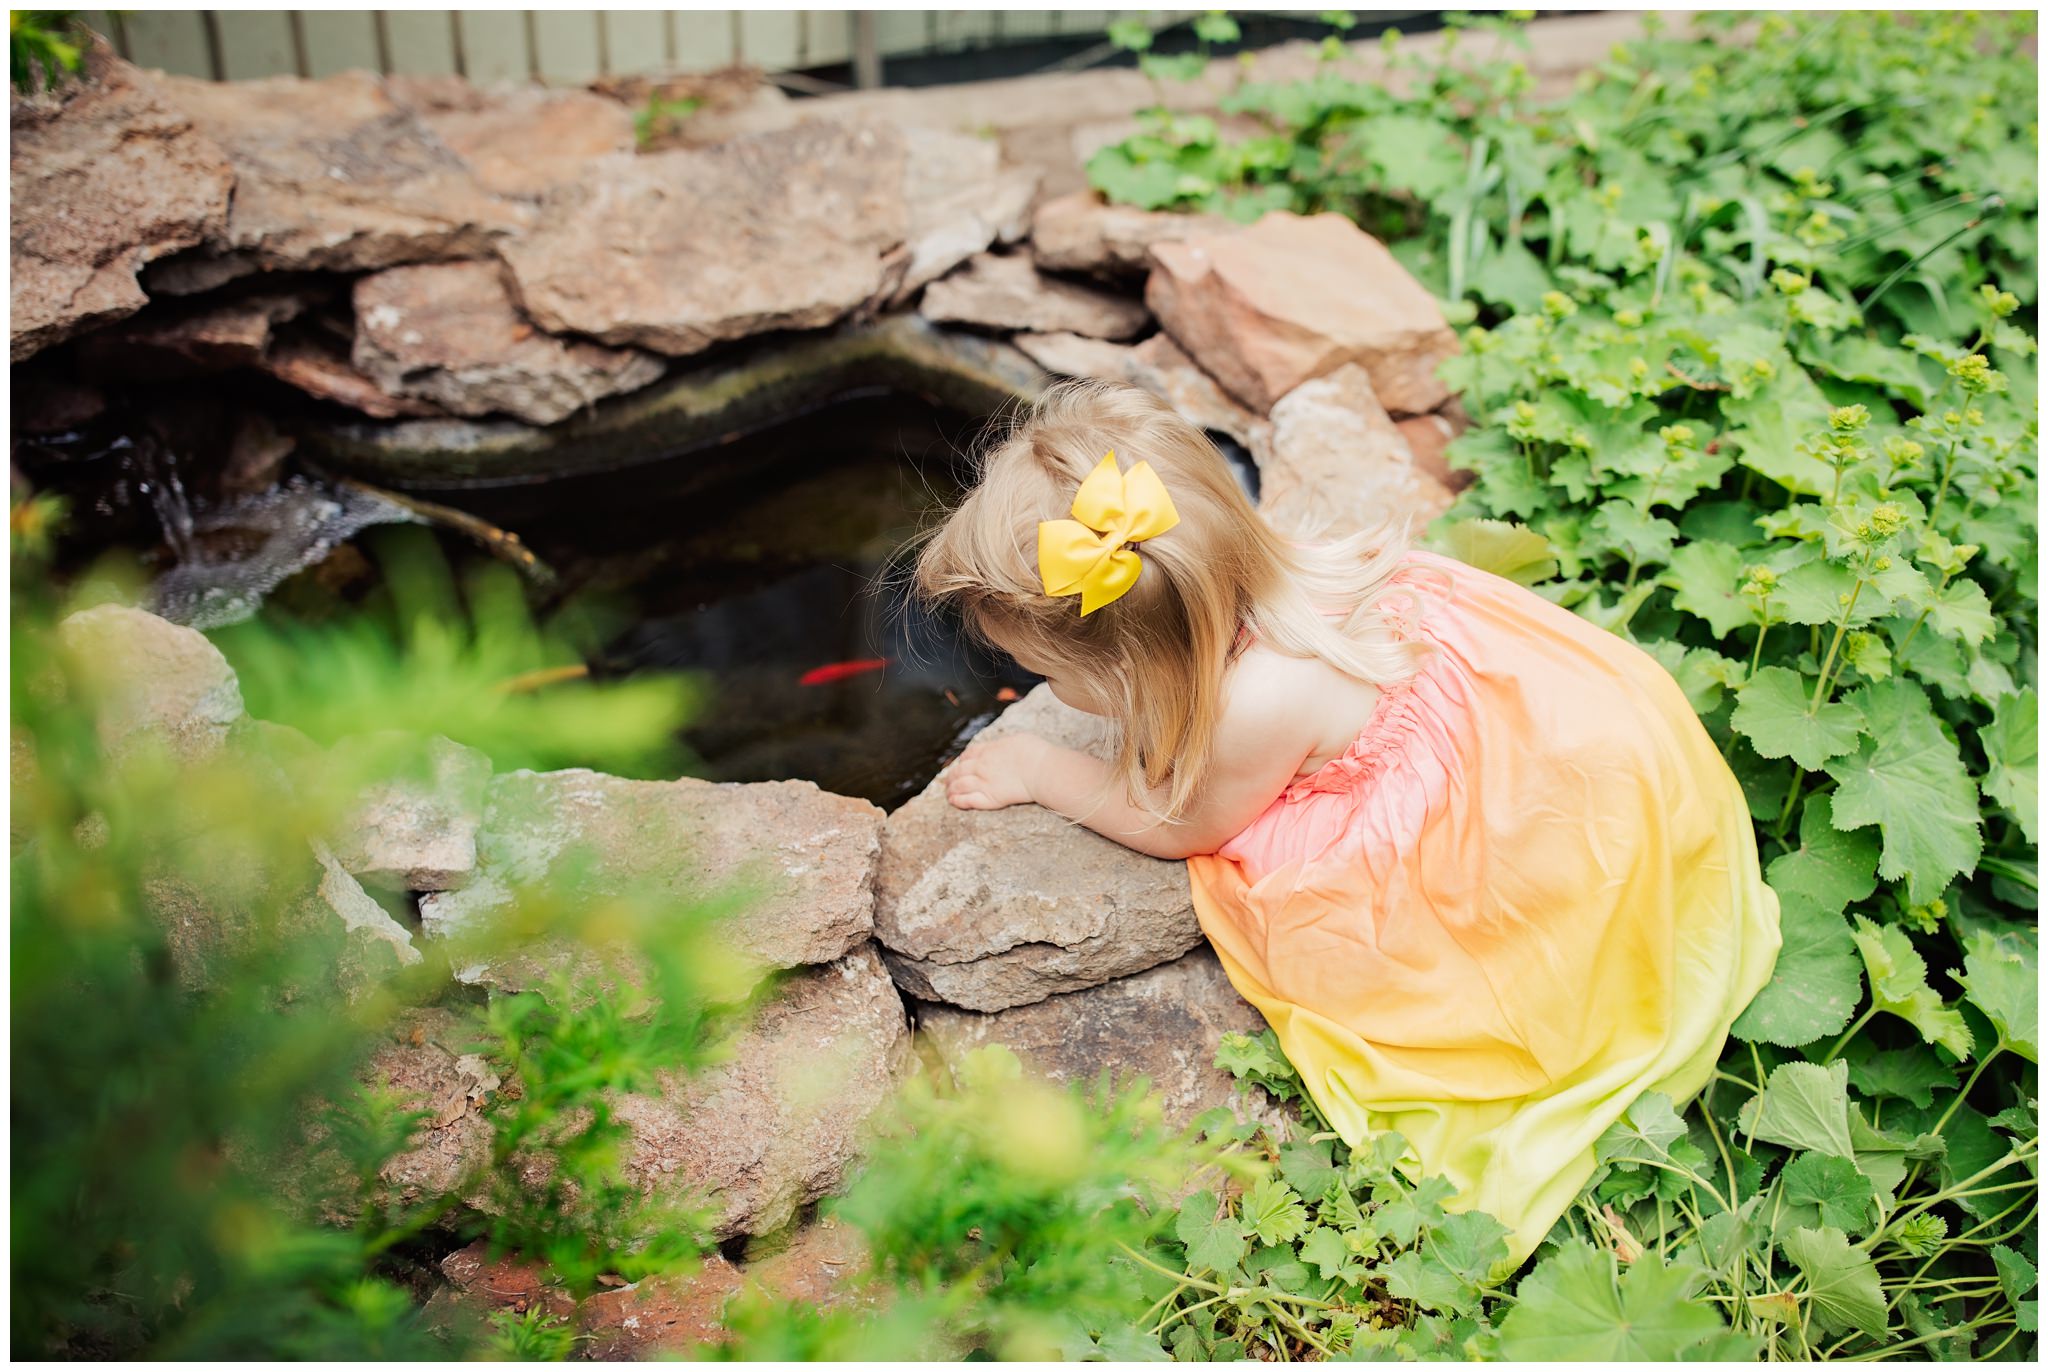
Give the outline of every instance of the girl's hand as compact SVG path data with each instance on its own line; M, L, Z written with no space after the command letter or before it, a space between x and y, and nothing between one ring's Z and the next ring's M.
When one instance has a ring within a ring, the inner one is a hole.
M955 808L992 810L1034 801L1033 781L1047 748L1046 741L1036 735L1021 733L991 738L977 737L943 773L947 798Z

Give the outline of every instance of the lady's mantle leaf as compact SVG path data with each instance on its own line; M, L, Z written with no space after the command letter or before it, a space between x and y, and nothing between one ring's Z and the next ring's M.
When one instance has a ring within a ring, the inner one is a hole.
M1892 1206L1894 1193L1904 1180L1909 1162L1945 1158L1947 1144L1942 1135L1876 1128L1868 1124L1859 1106L1851 1111L1851 1133L1858 1170L1870 1179L1880 1198L1889 1210Z
M1264 1244L1277 1245L1288 1243L1297 1238L1306 1230L1308 1223L1307 1212L1291 1188L1278 1178L1268 1177L1259 1182L1245 1195L1242 1205L1243 1222Z
M1805 625L1834 625L1844 614L1842 596L1855 594L1857 576L1848 567L1828 561L1812 561L1781 573L1772 603L1774 621ZM1855 596L1856 606L1849 623L1853 628L1875 617L1879 606L1877 596Z
M1791 1206L1813 1205L1820 1224L1838 1228L1850 1234L1861 1234L1867 1229L1876 1195L1871 1181L1848 1159L1806 1152L1794 1158L1783 1170L1784 1201Z
M1441 1203L1456 1196L1456 1187L1442 1176L1429 1176L1410 1188L1401 1183L1383 1183L1375 1186L1373 1195L1378 1205L1372 1216L1372 1225L1399 1247L1413 1246L1421 1232L1442 1222L1444 1215Z
M1805 1150L1854 1161L1854 1149L1850 1131L1846 1064L1838 1059L1825 1068L1809 1062L1790 1062L1770 1073L1764 1091L1744 1106L1740 1119L1741 1128L1756 1138L1800 1150Z
M1968 940L1964 973L1958 977L1968 999L1982 1011L1998 1031L2000 1047L2038 1063L2038 985L2035 959L1987 932L1979 931Z
M2038 1303L2022 1299L2038 1286L2038 1271L2023 1255L2003 1245L1992 1247L1990 1254L2002 1288L2013 1304L2018 1317L2019 1327L2024 1331L2032 1331L2038 1328Z
M1967 578L1958 578L1939 590L1930 585L1921 593L1905 597L1906 603L1926 613L1926 628L1945 637L1958 638L1974 646L1995 634L1998 626L1982 588L1978 583Z
M1467 1284L1439 1263L1417 1251L1411 1250L1399 1255L1384 1268L1389 1292L1422 1308L1447 1313L1465 1308L1472 1301Z
M1176 1222L1176 1234L1186 1246L1187 1257L1190 1269L1229 1272L1243 1259L1246 1248L1246 1237L1242 1226L1235 1217L1216 1215L1217 1201L1213 1193L1204 1189L1193 1194L1182 1203Z
M1348 1246L1342 1233L1327 1225L1319 1225L1310 1231L1298 1249L1301 1260L1316 1267L1320 1276L1327 1279L1363 1274L1366 1268Z
M1668 570L1659 580L1674 591L1674 606L1707 622L1717 638L1725 636L1739 626L1756 621L1751 602L1740 595L1745 559L1740 549L1729 544L1699 539L1680 546L1672 556Z
M1855 753L1829 762L1825 770L1839 783L1832 816L1846 830L1877 824L1884 840L1878 874L1888 880L1907 879L1910 899L1924 903L1942 894L1953 877L1973 870L1982 851L1977 788L1964 767L1954 741L1945 734L1922 689L1910 682L1896 680L1857 689L1845 703L1858 707L1866 723L1866 735Z
M1732 1033L1740 1039L1792 1048L1841 1031L1851 1018L1862 991L1861 968L1849 930L1841 915L1794 891L1780 891L1780 925L1783 942L1771 979L1732 1026ZM1809 801L1809 810L1820 801Z
M1957 1087L1956 1073L1931 1051L1924 1049L1875 1048L1859 1038L1848 1054L1851 1086L1863 1094L1905 1100L1922 1109L1929 1107L1935 1090L1953 1090Z
M1815 1323L1823 1331L1854 1329L1874 1337L1882 1337L1885 1331L1887 1307L1874 1263L1867 1255L1852 1248L1842 1230L1825 1226L1818 1229L1799 1229L1786 1236L1781 1245L1786 1257L1804 1274Z
M1484 1284L1493 1266L1508 1255L1507 1240L1511 1231L1495 1217L1480 1211L1467 1211L1447 1216L1429 1235L1427 1250L1434 1259L1467 1283L1475 1286Z
M1983 790L2016 817L2028 842L2037 842L2039 782L2038 773L2038 710L2036 692L2030 688L2015 695L2002 697L1994 703L1992 722L1979 733L1991 767L1983 781Z
M1503 521L1483 518L1463 520L1441 529L1433 542L1443 553L1464 563L1501 576L1525 586L1532 586L1557 574L1557 563L1548 539L1532 529Z
M1663 1267L1652 1254L1643 1256L1617 1275L1614 1256L1596 1251L1590 1244L1574 1239L1535 1269L1519 1285L1516 1305L1501 1324L1501 1352L1514 1361L1669 1361L1725 1330L1721 1317L1710 1305L1690 1298L1699 1273L1688 1266Z
M1834 823L1830 796L1818 795L1802 806L1799 848L1772 861L1766 873L1770 885L1782 894L1800 894L1827 911L1839 912L1875 892L1879 845L1875 835L1837 829Z
M1927 1042L1939 1044L1960 1059L1969 1057L1974 1037L1959 1011L1946 1006L1939 995L1926 984L1926 965L1901 927L1891 925L1879 926L1858 915L1852 935L1867 970L1874 1006L1909 1021Z
M1632 1102L1622 1117L1614 1122L1596 1142L1596 1161L1610 1164L1623 1171L1634 1171L1644 1162L1663 1162L1669 1159L1672 1144L1686 1134L1685 1126L1674 1110L1669 1097L1659 1092L1645 1092Z
M1811 771L1819 768L1830 759L1855 750L1863 724L1862 713L1848 702L1827 702L1809 712L1812 687L1801 675L1782 666L1764 667L1736 692L1737 704L1730 722L1734 729L1747 737L1758 754L1767 758L1791 757L1798 765Z

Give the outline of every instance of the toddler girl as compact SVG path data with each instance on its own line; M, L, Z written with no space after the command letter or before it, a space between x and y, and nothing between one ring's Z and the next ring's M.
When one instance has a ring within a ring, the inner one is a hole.
M959 608L969 629L1037 674L1066 705L1117 721L1120 743L1110 764L1027 734L975 741L946 773L948 799L963 809L1039 803L1141 853L1186 859L1196 914L1235 988L1262 1012L1322 1113L1353 1148L1391 1128L1409 1140L1406 1170L1456 1183L1462 1203L1502 1219L1517 1262L1534 1249L1594 1169L1593 1143L1644 1090L1686 1099L1707 1081L1732 1021L1770 976L1779 943L1776 897L1762 881L1745 797L1676 683L1643 651L1514 583L1370 532L1315 545L1290 543L1261 519L1206 436L1142 390L1080 382L1055 389L984 460L977 485L920 552L917 592Z

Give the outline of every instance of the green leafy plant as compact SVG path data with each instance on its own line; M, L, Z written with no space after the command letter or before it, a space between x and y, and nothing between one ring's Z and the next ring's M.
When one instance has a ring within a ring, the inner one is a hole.
M678 99L665 98L657 91L650 93L645 104L635 112L634 123L636 146L643 151L676 134L686 120L702 108L703 100L697 96Z
M45 564L52 508L32 499L16 503L12 614L12 1346L24 1355L414 1358L448 1351L426 1325L413 1288L418 1243L436 1226L453 1225L543 1254L572 1281L686 1267L705 1244L700 1231L620 1185L612 1096L647 1087L655 1070L690 1070L708 1059L713 998L721 1024L743 1012L711 928L724 906L679 911L672 895L593 902L565 882L522 902L515 936L539 929L570 939L595 919L609 938L647 947L646 972L450 1012L507 1089L485 1103L493 1147L448 1191L406 1199L382 1175L423 1122L391 1092L360 1084L372 1056L414 1007L442 996L452 976L440 944L404 968L378 939L353 935L327 905L317 850L364 783L391 779L388 750L328 751L247 720L215 739L132 731L124 664L76 647L57 627L76 602L52 589ZM419 698L404 664L355 663L353 735L383 726L393 705ZM572 739L582 713L539 710L530 723ZM518 1333L516 1347L538 1350L550 1333L537 1327ZM477 672L455 652L443 663L458 680ZM478 1191L497 1198L490 1213L466 1209ZM489 615L469 626L489 638Z
M582 605L564 607L544 622L537 621L516 573L499 562L478 563L457 574L424 529L382 529L374 545L383 573L379 588L361 605L268 606L258 618L215 631L211 636L235 669L251 714L299 729L324 745L361 732L371 715L363 707L365 692L375 692L377 728L425 736L440 735L488 753L501 769L588 766L627 776L676 775L686 759L673 735L701 698L686 679L663 674L594 682L584 675L585 652L604 632Z
M1748 1358L1760 1342L1734 1329L1704 1290L1708 1274L1698 1263L1616 1243L1604 1226L1584 1234L1573 1220L1561 1223L1532 1270L1510 1292L1507 1229L1490 1214L1457 1208L1454 1188L1440 1176L1415 1178L1401 1160L1409 1147L1399 1134L1386 1132L1354 1152L1323 1119L1269 1029L1256 1036L1226 1034L1216 1064L1300 1111L1301 1125L1280 1137L1221 1108L1197 1123L1252 1150L1247 1186L1221 1197L1206 1188L1187 1197L1152 1250L1161 1270L1182 1270L1148 1310L1149 1330L1178 1360L1379 1359Z
M84 57L79 42L81 24L78 11L10 11L10 69L12 85L18 90L33 92L58 86L79 70Z
M1775 977L1744 1015L1716 1081L1684 1118L1649 1097L1601 1145L1602 1167L1493 1325L1483 1303L1462 1348L1524 1356L1679 1356L1613 1344L1594 1324L1686 1330L1696 1301L1723 1322L1696 1349L1749 1348L1771 1357L2030 1357L2035 1344L2036 1148L2038 433L2034 326L2038 203L2033 63L2015 50L2032 16L1840 14L1706 18L1703 38L1648 34L1589 71L1562 102L1533 104L1512 18L1490 21L1494 50L1457 25L1435 58L1387 48L1385 81L1347 76L1341 47L1306 81L1239 87L1224 108L1265 119L1269 134L1237 142L1146 133L1098 156L1090 176L1112 199L1233 214L1265 206L1345 213L1379 236L1468 329L1462 353L1441 369L1476 423L1449 451L1477 479L1433 536L1439 546L1511 577L1640 645L1673 673L1744 785L1785 934Z

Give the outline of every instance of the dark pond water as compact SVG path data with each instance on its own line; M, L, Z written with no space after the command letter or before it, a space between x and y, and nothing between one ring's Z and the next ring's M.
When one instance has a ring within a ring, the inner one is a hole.
M891 808L914 795L969 737L1037 679L966 642L954 626L917 609L905 593L909 541L958 495L980 422L909 396L859 396L707 453L682 454L624 471L436 499L517 534L559 579L533 599L543 615L576 606L579 622L615 625L589 652L591 676L612 679L650 671L690 673L702 702L682 736L697 775L734 782L799 778ZM220 503L186 444L119 417L110 428L15 449L30 460L32 483L67 495L74 521L59 568L72 572L111 549L133 551L144 574L161 578L212 542L236 559L235 530L208 532L209 511ZM383 540L428 535L343 522L349 543L275 587L263 615L268 619L320 617L374 587ZM485 558L475 542L441 530L437 541L457 564ZM707 488L701 473L708 462L732 475Z
M962 462L980 423L905 396L855 398L741 442L743 475L719 488L670 494L680 484L658 463L624 472L547 483L546 487L465 500L466 507L516 533L563 578L562 594L595 598L632 625L596 654L591 667L601 677L655 670L699 673L711 696L684 736L712 779L742 781L799 778L891 808L917 792L965 739L1038 679L964 641L956 626L917 610L904 592L909 542L936 509L962 493Z

